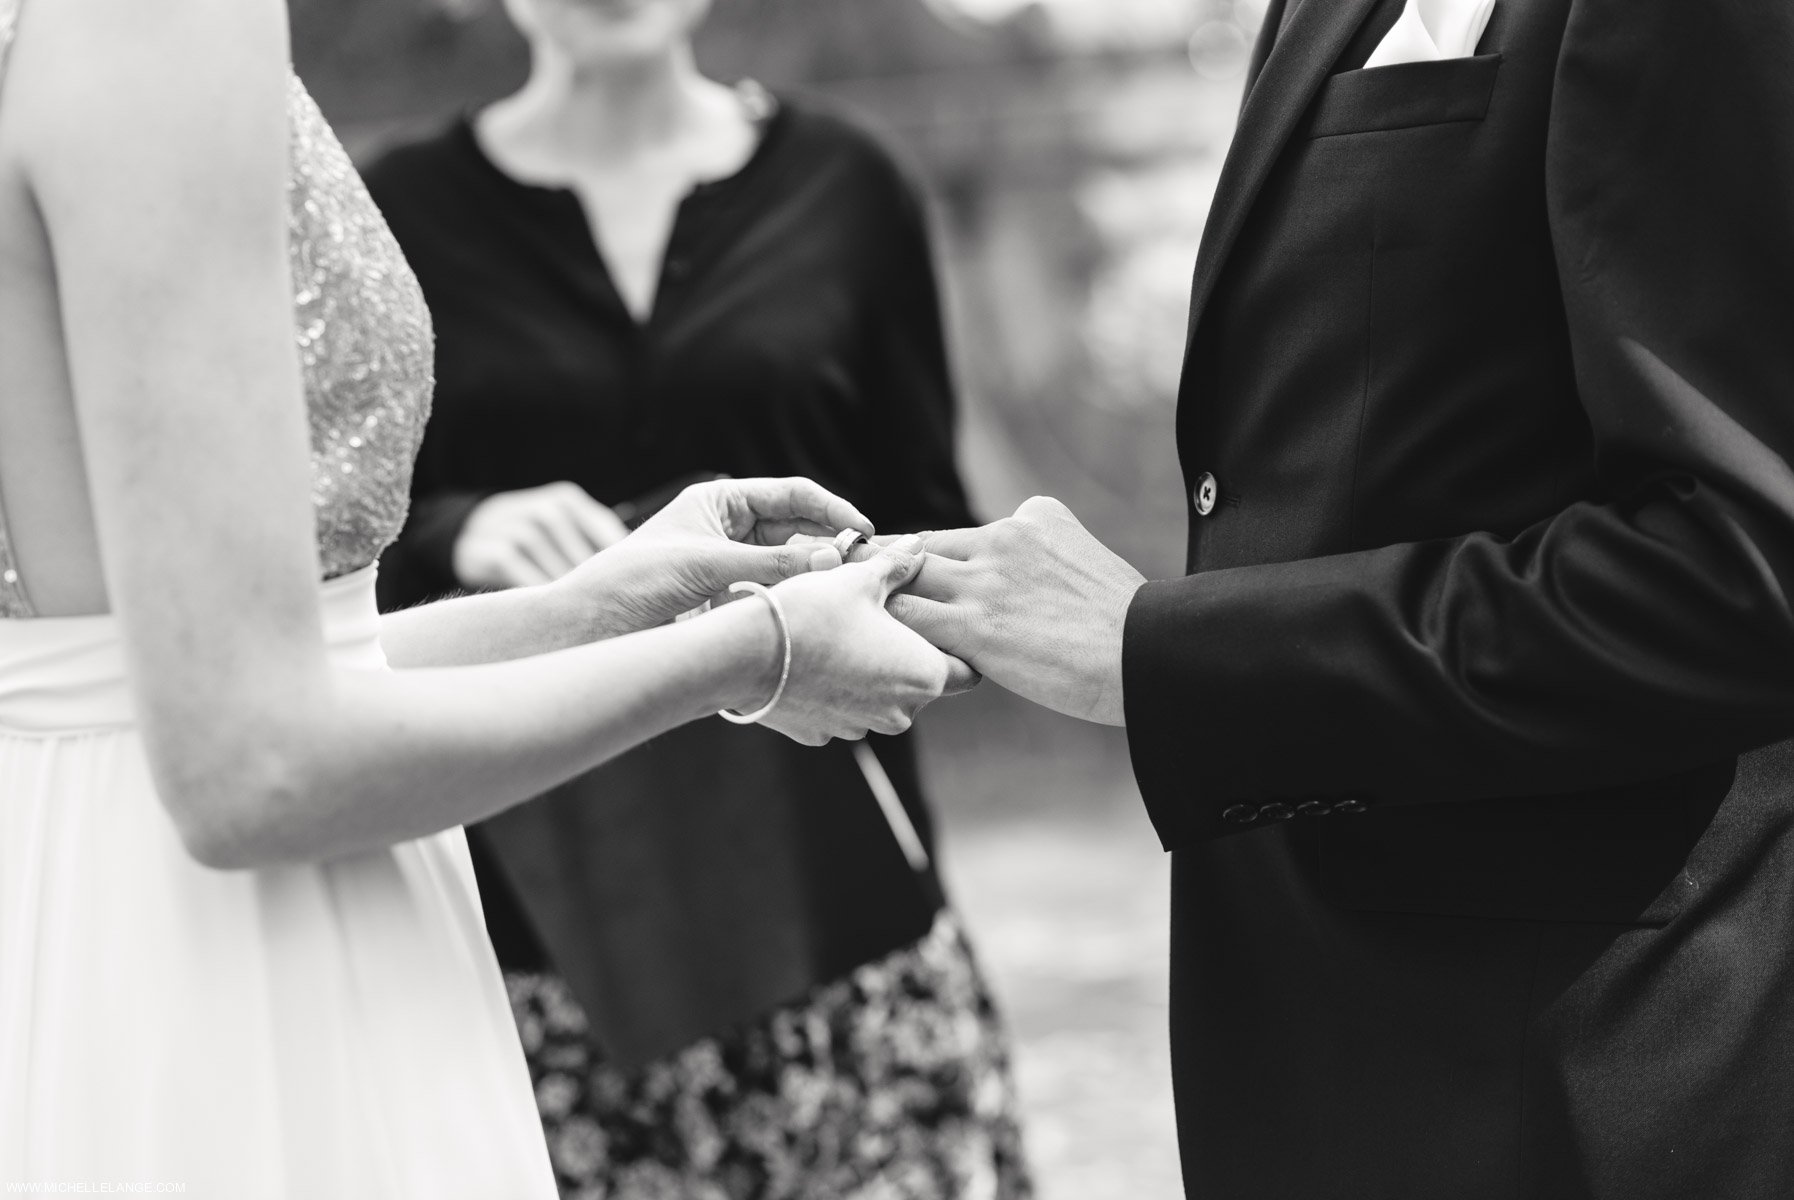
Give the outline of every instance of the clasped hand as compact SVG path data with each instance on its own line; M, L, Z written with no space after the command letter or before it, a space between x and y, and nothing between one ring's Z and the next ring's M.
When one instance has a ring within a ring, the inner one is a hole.
M979 528L925 534L926 561L904 591L890 599L890 612L929 642L1026 699L1071 716L1107 725L1125 725L1121 661L1124 624L1134 594L1145 580L1142 574L1092 536L1062 502L1038 497L1025 502L1013 516Z
M710 601L739 579L775 585L791 629L794 659L786 694L765 723L806 744L901 731L932 699L971 687L981 674L1029 700L1077 718L1115 726L1125 724L1121 666L1125 614L1144 576L1090 534L1062 503L1041 497L1027 501L1010 517L986 526L887 540L844 565L828 539L846 528L871 533L872 525L856 508L807 479L727 480L695 485L633 535L582 564L555 585L588 597L603 637L659 624Z
M693 485L641 528L548 586L572 593L589 609L596 636L613 636L658 625L711 601L739 580L773 585L791 634L792 666L785 693L763 723L807 745L904 731L926 703L976 684L976 673L891 617L885 606L892 593L912 581L923 562L919 538L900 539L863 561L845 565L828 539L848 528L871 534L874 526L859 510L806 478L729 480Z
M1037 496L1021 505L1014 515L985 526L921 534L925 557L915 575L889 598L888 611L934 646L1002 686L1038 704L1084 720L1117 726L1125 724L1122 673L1122 644L1127 611L1145 576L1095 538L1060 501ZM854 553L855 560L869 560L896 539L881 538Z

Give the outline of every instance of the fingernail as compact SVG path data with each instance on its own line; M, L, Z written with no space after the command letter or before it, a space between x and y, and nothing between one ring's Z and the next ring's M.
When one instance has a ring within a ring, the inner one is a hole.
M925 541L920 535L912 534L903 537L893 544L893 549L905 554L916 554L921 552Z

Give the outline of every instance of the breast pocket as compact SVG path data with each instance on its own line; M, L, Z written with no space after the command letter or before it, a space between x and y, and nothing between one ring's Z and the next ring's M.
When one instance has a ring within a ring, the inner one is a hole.
M1453 123L1481 121L1488 111L1502 57L1499 53L1473 57L1403 64L1344 72L1330 77L1321 89L1304 130L1308 138L1324 138L1348 134L1398 130Z

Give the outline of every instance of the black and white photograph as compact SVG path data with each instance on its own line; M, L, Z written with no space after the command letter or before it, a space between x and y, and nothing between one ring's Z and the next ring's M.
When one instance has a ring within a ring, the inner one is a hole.
M165 1195L210 1200L1794 1200L1794 3L1745 0L0 0L0 1196Z

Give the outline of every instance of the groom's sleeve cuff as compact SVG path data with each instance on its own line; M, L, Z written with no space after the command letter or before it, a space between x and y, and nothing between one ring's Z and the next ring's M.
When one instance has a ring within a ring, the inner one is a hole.
M1123 634L1123 693L1133 767L1150 817L1167 850L1298 819L1355 814L1397 800L1402 787L1417 801L1432 791L1423 772L1407 767L1413 779L1392 773L1390 763L1413 757L1393 754L1387 727L1396 719L1377 709L1380 690L1403 697L1375 652L1378 630L1373 620L1389 603L1364 585L1362 557L1340 556L1332 559L1223 569L1141 586L1131 603ZM1427 746L1426 724L1408 703L1397 715L1415 744ZM1449 743L1435 737L1432 755L1451 757Z
M1258 807L1244 802L1257 792L1249 765L1262 759L1264 722L1247 716L1259 697L1228 693L1240 676L1225 662L1233 649L1215 640L1226 638L1226 630L1209 619L1217 598L1202 575L1142 585L1131 602L1124 630L1123 657L1124 702L1132 765L1151 820L1166 850L1251 829L1258 821L1240 819L1249 808L1255 817Z

